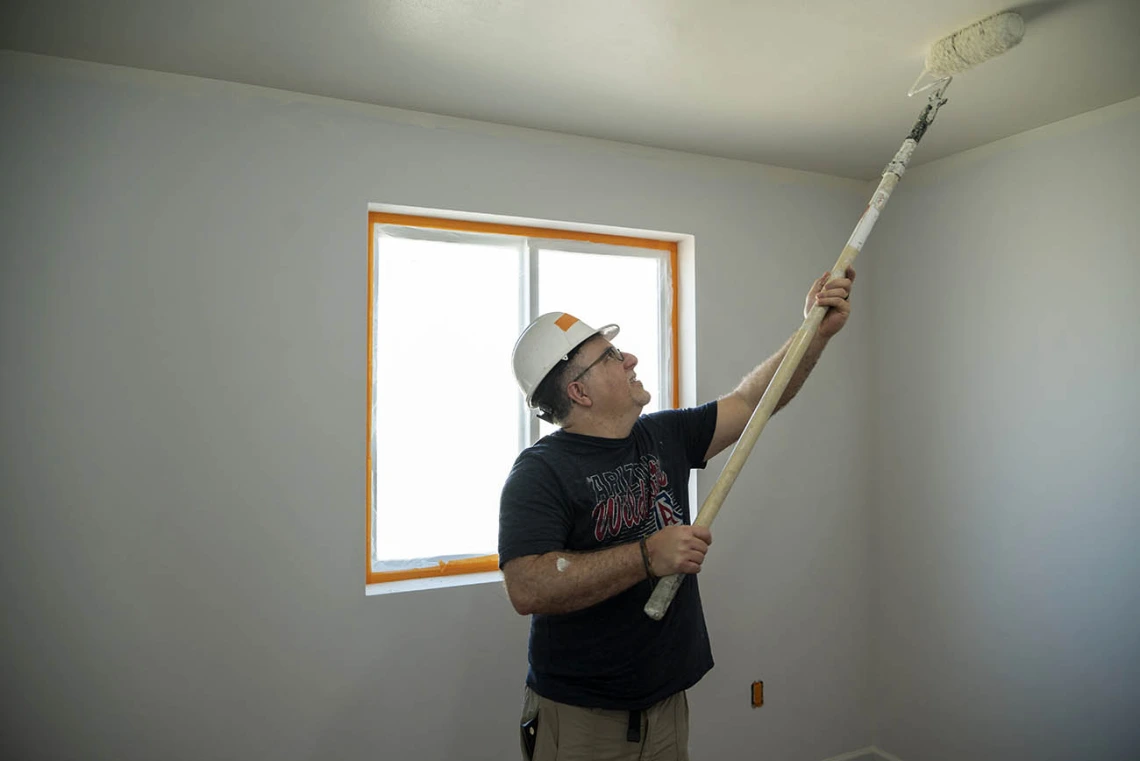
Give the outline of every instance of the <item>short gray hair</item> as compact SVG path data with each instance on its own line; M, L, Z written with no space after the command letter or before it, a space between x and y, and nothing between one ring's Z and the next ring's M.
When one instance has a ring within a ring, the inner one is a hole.
M539 410L538 418L556 425L561 425L569 415L573 404L566 391L574 358L587 341L583 341L567 354L567 358L556 364L538 385L532 396L533 405Z

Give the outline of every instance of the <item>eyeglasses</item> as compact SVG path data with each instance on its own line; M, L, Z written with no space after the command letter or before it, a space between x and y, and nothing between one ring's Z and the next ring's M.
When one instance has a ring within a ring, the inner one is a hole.
M609 358L613 359L620 362L624 362L624 354L615 347L610 346L596 359L592 362L569 382L575 382L579 380L596 365Z

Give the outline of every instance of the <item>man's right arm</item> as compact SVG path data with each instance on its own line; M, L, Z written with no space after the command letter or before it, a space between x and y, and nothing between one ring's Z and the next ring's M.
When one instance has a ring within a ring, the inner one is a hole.
M624 591L647 577L638 541L589 552L557 551L514 558L502 566L509 597L517 612L523 615L536 614L564 614L587 608ZM654 575L661 576L683 573L698 573L712 538L708 528L698 526L674 525L658 531L647 539L650 569Z

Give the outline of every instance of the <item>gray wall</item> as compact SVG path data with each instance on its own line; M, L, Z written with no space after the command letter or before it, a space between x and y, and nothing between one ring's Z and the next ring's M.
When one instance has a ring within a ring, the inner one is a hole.
M692 291L698 361L695 399L723 393L797 327L805 286L832 263L866 199L862 184L809 174L376 108L207 81L0 52L4 114L0 136L0 350L0 593L5 611L0 630L0 757L24 759L516 759L516 726L527 629L496 584L368 598L364 597L366 208L377 202L689 233L697 239ZM869 399L869 311L830 349L799 401L773 421L716 525L717 542L702 581L718 667L691 695L697 758L762 757L814 761L869 745ZM768 706L754 712L746 697L752 679L766 680ZM706 492L724 459L700 479Z
M877 722L875 745L906 761L1135 760L1140 756L1140 329L1140 98L919 168L908 174L879 227L867 260L877 296L871 306L875 377L873 515L875 574L873 605ZM941 114L936 130L955 129L953 102Z

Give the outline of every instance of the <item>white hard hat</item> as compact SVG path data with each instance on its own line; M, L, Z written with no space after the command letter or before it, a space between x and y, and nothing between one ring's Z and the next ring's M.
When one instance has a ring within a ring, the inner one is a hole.
M533 395L538 386L555 365L566 358L579 344L596 335L601 335L608 340L617 335L620 327L612 323L596 330L569 313L551 312L539 316L525 329L516 342L512 355L512 362L515 376L529 406L533 406Z

